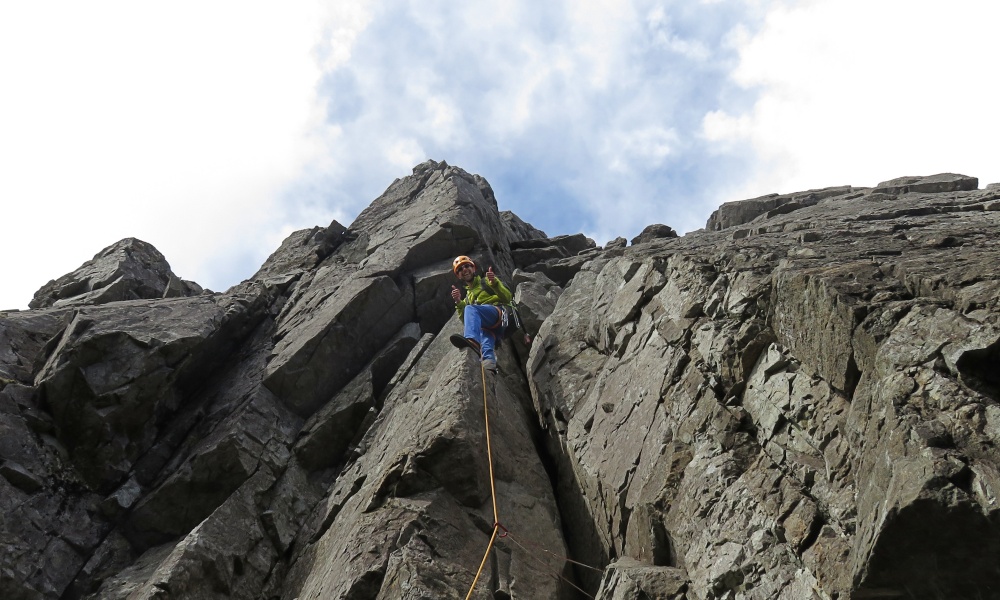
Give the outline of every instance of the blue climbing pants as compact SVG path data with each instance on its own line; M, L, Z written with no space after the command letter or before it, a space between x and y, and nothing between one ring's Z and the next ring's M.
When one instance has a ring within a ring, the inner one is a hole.
M494 305L467 305L464 309L464 337L476 340L481 346L483 360L496 360L495 351L495 344L496 336L503 334L502 326L495 329L483 329L490 327L495 327L500 319L500 310Z

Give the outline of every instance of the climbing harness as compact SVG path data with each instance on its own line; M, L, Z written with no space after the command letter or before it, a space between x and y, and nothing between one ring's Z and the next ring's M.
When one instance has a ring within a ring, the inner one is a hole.
M481 364L484 416L491 496L493 511L493 527L488 544L478 569L465 599L470 600L490 554L497 539L508 539L523 550L526 554L545 568L554 579L564 581L585 596L593 600L594 598L560 573L554 573L551 566L547 564L526 548L521 542L517 541L507 528L500 523L496 494L496 489L492 456L487 389L486 368ZM603 573L602 570L554 553L534 544L529 544L548 554L559 558L573 564Z

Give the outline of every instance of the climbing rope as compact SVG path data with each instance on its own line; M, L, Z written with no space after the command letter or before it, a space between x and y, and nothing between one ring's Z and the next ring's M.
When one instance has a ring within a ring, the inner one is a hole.
M469 590L465 600L470 600L490 554L498 537L503 538L508 538L519 547L530 557L544 566L557 581L562 580L589 598L595 598L587 593L535 555L513 537L507 529L500 522L498 513L492 456L489 420L489 415L485 366L481 364L484 416L491 496L494 520L493 529L487 547ZM539 546L528 543L544 552L576 565L600 572L604 571L566 557L562 557Z
M487 387L485 369L485 365L481 364L481 370L482 380L484 413L489 471L492 503L493 507L494 523L493 530L487 547L478 570L467 595L466 600L470 599L480 576L495 542L498 532L501 527L498 514L492 458L487 396Z
M495 488L495 482L492 458L489 420L488 413L487 390L485 369L485 365L481 363L481 367L483 394L484 417L487 447L487 451L489 470L492 504L493 504L494 524L494 533L499 525L499 520Z

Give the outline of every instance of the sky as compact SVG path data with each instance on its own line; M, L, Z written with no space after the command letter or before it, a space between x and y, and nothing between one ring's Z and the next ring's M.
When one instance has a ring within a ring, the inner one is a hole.
M25 309L35 291L124 237L137 237L159 248L177 275L219 292L249 277L288 234L299 229L349 222L393 182L427 159L442 160L488 179L501 206L551 235L583 232L600 244L620 236L630 239L651 223L664 223L683 233L701 228L719 203L837 185L871 186L894 177L952 172L979 177L981 187L999 181L995 24L1000 21L1000 3L964 0L580 0L464 2L433 0L254 1L0 1L0 287L0 309Z

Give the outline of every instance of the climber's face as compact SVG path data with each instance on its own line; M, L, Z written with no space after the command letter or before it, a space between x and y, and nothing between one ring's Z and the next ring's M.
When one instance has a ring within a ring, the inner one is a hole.
M459 266L457 272L458 278L464 282L467 283L471 282L475 274L475 269L473 265L468 263L466 263Z

